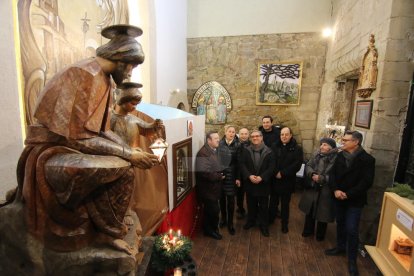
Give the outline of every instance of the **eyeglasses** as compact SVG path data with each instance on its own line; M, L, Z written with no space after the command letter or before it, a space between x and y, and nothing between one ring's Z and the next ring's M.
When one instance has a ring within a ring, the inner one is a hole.
M355 141L354 139L342 139L342 142Z
M261 135L252 135L249 137L254 138L261 137Z

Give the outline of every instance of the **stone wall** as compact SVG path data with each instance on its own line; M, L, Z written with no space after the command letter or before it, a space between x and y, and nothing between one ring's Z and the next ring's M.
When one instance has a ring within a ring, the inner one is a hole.
M216 81L222 84L227 90L232 98L233 108L227 118L227 124L234 124L239 127L245 126L250 129L257 128L261 123L261 117L265 115L273 116L276 124L288 126L292 128L295 137L302 145L307 158L314 149L314 141L319 100L324 73L326 42L318 33L293 33L291 34L276 34L226 37L194 38L187 40L188 70L188 99L190 103L194 94L201 85L208 81ZM256 106L256 94L258 63L264 61L303 61L300 106ZM222 131L224 125L206 125L206 131L214 129Z
M376 158L376 174L374 186L370 190L368 205L365 209L363 219L361 240L369 244L375 242L379 214L384 190L393 183L393 177L398 157L401 140L401 134L406 116L409 85L414 69L413 56L414 42L413 38L414 28L414 1L408 0L335 0L333 10L333 20L335 24L335 31L333 39L329 44L326 59L326 76L322 89L316 133L321 133L326 123L330 121L346 124L343 114L344 109L350 110L350 128L359 130L366 131L366 139L364 147ZM352 89L341 89L341 82L349 83L359 69L364 54L368 45L369 36L372 32L375 36L375 44L378 51L378 71L377 88L370 97L374 102L371 125L370 129L366 129L354 127L355 110L351 107L358 100L362 100L358 96L350 102L343 101L345 106L340 107L337 102L338 96L342 94L344 99L352 97Z

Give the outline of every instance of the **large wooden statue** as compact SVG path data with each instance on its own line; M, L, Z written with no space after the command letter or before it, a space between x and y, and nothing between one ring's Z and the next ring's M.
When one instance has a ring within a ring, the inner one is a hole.
M115 106L111 118L111 129L117 134L132 148L138 147L145 151L150 151L149 147L157 137L165 139L165 131L162 122L158 119L155 120L141 112L137 111L136 107L141 101L142 95L139 89L143 86L139 83L125 82L115 90ZM133 195L131 205L131 209L136 212L140 220L142 228L142 235L147 236L152 235L165 217L168 209L168 177L166 159L164 158L161 162L160 166L156 166L149 170L144 170L135 166L135 182Z
M113 81L118 85L130 76L132 69L143 62L144 56L141 45L134 39L143 33L141 29L127 25L117 25L104 28L102 35L111 40L96 50L97 57L81 61L64 69L58 73L47 83L38 100L34 115L40 124L28 126L26 146L20 158L17 169L18 185L15 202L22 203L27 231L48 250L64 252L72 252L88 246L102 246L109 245L128 254L136 253L130 245L124 241L129 226L124 221L125 215L129 206L134 184L134 167L148 169L159 163L156 156L136 148L132 148L117 135L110 130L110 108L112 104L112 97Z

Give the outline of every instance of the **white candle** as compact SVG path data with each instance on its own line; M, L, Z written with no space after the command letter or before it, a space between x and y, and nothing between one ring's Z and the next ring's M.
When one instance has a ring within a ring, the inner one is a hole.
M176 267L178 268L174 268L174 276L182 276L182 271L180 267Z
M179 238L180 236L181 238L181 230L178 230L177 234Z

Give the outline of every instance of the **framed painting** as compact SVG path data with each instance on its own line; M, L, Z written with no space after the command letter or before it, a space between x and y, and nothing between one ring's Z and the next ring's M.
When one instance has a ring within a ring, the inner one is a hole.
M355 126L369 129L371 121L373 105L373 100L359 100L361 101L357 101L356 105Z
M192 164L191 160L192 156L192 137L172 145L173 159L173 182L174 204L174 208L178 206L182 202L186 196L192 189Z
M303 62L265 62L258 64L257 86L256 93L256 105L300 105L300 96Z

